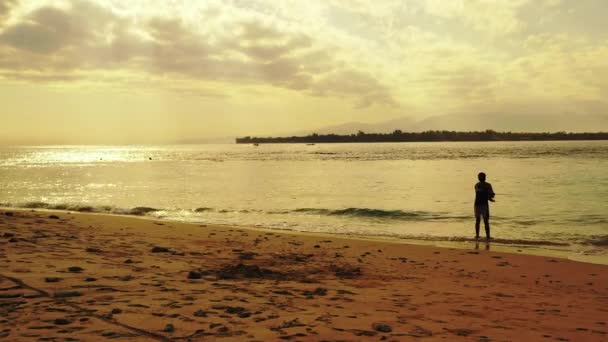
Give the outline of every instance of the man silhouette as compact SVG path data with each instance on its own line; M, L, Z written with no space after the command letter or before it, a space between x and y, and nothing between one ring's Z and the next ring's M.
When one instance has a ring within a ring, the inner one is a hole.
M481 217L483 217L486 235L486 239L489 241L491 237L490 232L489 218L490 214L489 209L489 201L494 202L494 198L495 194L492 188L491 184L486 182L486 175L484 172L480 172L478 175L479 182L475 184L475 199L474 210L476 221L475 225L476 235L475 239L479 239L480 221Z

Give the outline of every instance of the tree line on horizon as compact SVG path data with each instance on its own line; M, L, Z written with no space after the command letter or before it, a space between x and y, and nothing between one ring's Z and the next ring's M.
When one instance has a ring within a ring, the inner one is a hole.
M391 133L367 133L360 131L355 134L346 135L330 134L319 134L315 133L304 136L278 137L254 137L248 136L236 139L237 144L283 143L350 143L383 142L418 142L461 141L539 141L562 140L608 140L608 132L583 133L563 132L546 132L542 133L522 132L499 132L492 130L463 132L442 130L444 131L433 130L421 132L404 132L400 130L396 130Z

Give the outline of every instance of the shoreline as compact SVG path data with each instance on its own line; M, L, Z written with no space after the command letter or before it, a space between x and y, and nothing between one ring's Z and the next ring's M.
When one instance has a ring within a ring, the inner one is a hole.
M162 217L155 217L144 214L126 214L109 212L85 211L41 208L11 207L0 206L0 211L42 212L87 215L115 216L120 217L167 222L178 224L193 225L205 225L221 227L254 230L266 232L277 232L330 237L410 245L429 246L439 248L471 249L474 245L478 248L487 248L488 243L483 237L477 241L471 238L461 237L456 236L450 239L442 239L407 237L380 235L369 235L346 233L324 232L316 232L283 228L276 228L260 226L251 226L245 225L173 220ZM556 243L549 241L538 242L533 240L516 242L509 240L507 244L504 239L499 238L490 240L490 250L506 253L549 257L601 265L608 265L608 253L596 254L583 254L579 251L563 249L556 249L551 247L567 247L572 245L565 243Z
M17 342L45 337L90 339L113 338L132 341L205 340L222 337L228 341L309 340L335 339L353 341L369 339L404 340L415 338L472 340L477 341L554 339L584 341L608 338L608 266L585 263L556 258L470 249L446 248L356 239L340 236L165 221L141 217L10 209L0 211L0 324L0 336Z

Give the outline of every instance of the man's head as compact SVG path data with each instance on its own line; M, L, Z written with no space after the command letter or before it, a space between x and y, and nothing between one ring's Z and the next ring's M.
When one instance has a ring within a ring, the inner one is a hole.
M486 174L484 172L480 172L478 175L478 180L482 182L485 182L486 178Z

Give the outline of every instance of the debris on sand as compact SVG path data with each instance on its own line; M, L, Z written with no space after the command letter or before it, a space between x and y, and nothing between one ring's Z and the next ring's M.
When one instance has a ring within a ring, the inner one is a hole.
M389 325L381 323L374 323L372 326L373 329L379 332L388 333L392 332L392 328Z
M60 278L61 277L46 277L45 280L45 282L49 283L53 283L58 282L64 279Z
M255 259L253 258L259 254L252 252L241 252L239 256L239 259L244 260L250 260Z
M272 291L272 293L280 295L286 295L293 296L293 293L287 290L274 290L276 291Z
M308 297L317 296L323 296L327 295L327 291L329 291L325 288L319 287L312 291L308 291L310 290L304 291L303 290L303 295Z
M225 313L238 316L240 318L247 318L251 316L252 314L250 311L243 307L237 306L229 306L217 305L212 307L213 309L220 310L224 310Z
M296 318L294 319L289 321L285 321L280 325L270 329L273 330L277 330L295 327L305 326L305 324L301 323L298 318Z
M187 277L189 279L201 279L202 277L202 273L200 272L194 271L190 271Z
M247 265L240 263L236 265L227 265L220 269L217 273L217 277L220 279L227 279L250 278L275 279L284 276L279 272L268 269L262 268L256 265Z
M305 262L309 260L310 258L314 256L314 254L308 254L293 253L289 254L284 254L276 255L275 257L279 259L297 262Z
M68 319L60 318L58 318L54 320L54 324L57 325L67 325L71 323L72 323L72 321Z
M196 317L207 317L208 315L207 311L205 311L201 309L200 309L198 310L194 313L195 318Z
M82 296L82 293L77 291L58 291L60 292L55 292L54 295L55 298L62 298L75 297Z
M360 267L355 267L347 265L341 266L335 265L331 265L330 267L337 277L342 278L355 278L361 276L362 274Z

